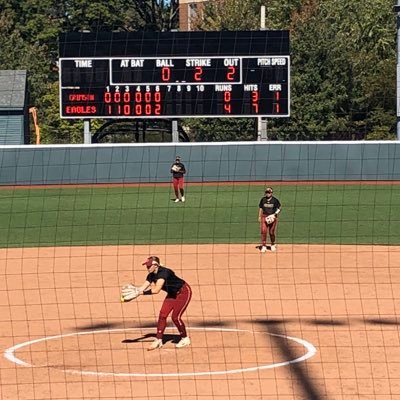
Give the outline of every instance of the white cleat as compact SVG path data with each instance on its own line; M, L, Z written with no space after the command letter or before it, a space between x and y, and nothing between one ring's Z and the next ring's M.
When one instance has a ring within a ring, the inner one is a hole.
M177 203L180 201L179 197L178 199L177 197L174 202Z
M182 196L181 201L184 202L185 202L185 198L186 197Z
M191 341L189 337L185 337L183 338L177 343L175 347L178 348L182 348L190 345L191 343Z
M260 253L265 253L267 251L267 247L266 246L262 246L260 251L262 252Z
M149 351L151 351L162 347L163 345L162 339L155 339L152 343L147 349Z
M276 247L276 245L271 245L271 251L274 252L277 250Z

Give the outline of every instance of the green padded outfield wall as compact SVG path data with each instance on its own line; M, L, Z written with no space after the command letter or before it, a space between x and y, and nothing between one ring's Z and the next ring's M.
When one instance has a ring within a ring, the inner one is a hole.
M188 169L187 182L238 181L354 180L400 180L400 142L391 141L381 142L256 142L144 144L106 145L44 145L0 146L0 185L24 185L122 183L169 182L171 177L169 167L178 153Z

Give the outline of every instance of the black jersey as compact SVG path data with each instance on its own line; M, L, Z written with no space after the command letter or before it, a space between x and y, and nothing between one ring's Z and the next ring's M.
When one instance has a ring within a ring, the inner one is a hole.
M177 293L182 287L185 283L185 281L175 275L174 271L166 267L159 266L157 273L153 272L153 273L148 274L146 280L151 283L156 283L158 279L164 279L164 283L161 289L166 292L171 296L176 296Z
M279 208L280 210L281 205L278 199L272 196L273 197L267 198L265 195L260 201L259 206L263 211L264 216L265 215L269 215L274 214Z
M172 173L174 178L182 178L186 172L186 170L184 164L180 162L175 162L171 165L171 173ZM177 171L173 171L172 167L176 166L177 167Z

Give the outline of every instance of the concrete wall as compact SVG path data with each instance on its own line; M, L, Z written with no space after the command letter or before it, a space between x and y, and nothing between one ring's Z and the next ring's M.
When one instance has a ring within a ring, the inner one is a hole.
M181 156L188 170L187 178L189 182L232 181L359 180L400 180L400 142L231 142L227 143L136 144L114 145L0 146L0 185L110 183L159 182L170 182L170 166L177 153Z

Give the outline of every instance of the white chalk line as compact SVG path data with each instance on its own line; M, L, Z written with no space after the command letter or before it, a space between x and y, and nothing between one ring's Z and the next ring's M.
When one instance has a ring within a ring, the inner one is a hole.
M214 371L167 373L134 373L112 372L102 372L86 370L68 369L61 369L61 371L72 374L76 374L88 376L112 377L183 377L224 375L258 371L282 367L305 361L313 357L317 352L316 348L310 343L302 339L281 334L277 334L266 332L256 332L248 330L224 328L212 327L209 328L206 327L202 328L187 328L193 330L228 332L235 332L255 334L267 334L270 336L278 337L293 341L305 347L308 351L302 356L291 360L270 364L238 369ZM16 357L14 353L21 348L33 345L45 341L61 339L69 337L103 333L107 333L145 330L151 328L121 328L117 329L110 329L89 331L77 332L45 337L17 344L5 350L3 354L6 359L18 365L26 367L44 367L49 368L49 365L40 365L42 366L33 365Z

